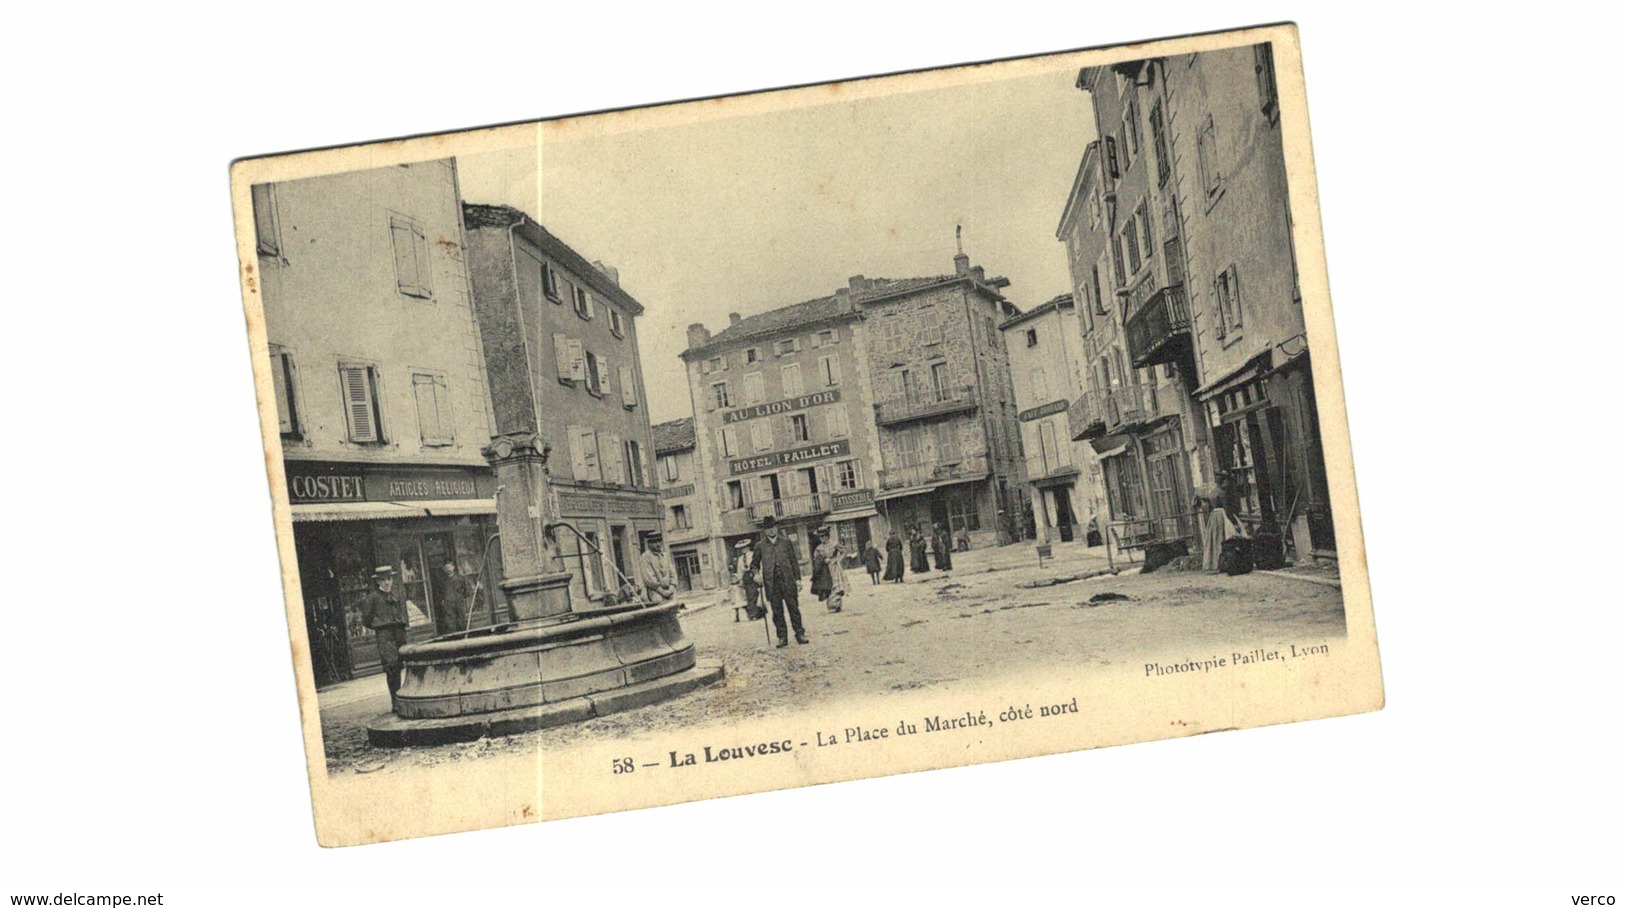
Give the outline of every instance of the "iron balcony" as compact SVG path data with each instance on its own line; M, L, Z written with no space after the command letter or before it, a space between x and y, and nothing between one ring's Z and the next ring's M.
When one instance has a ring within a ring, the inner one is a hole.
M988 475L989 463L986 455L972 455L953 461L936 461L877 471L881 490L891 490L913 487L929 486L953 480L981 478Z
M1183 284L1174 284L1162 288L1129 316L1124 326L1128 351L1135 368L1181 362L1192 357L1190 313Z

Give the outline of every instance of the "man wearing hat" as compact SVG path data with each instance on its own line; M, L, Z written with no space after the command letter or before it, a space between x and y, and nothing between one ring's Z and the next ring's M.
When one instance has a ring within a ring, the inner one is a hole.
M394 589L394 568L387 565L374 568L374 588L360 600L360 610L363 624L374 631L380 660L383 668L393 708L402 677L400 648L406 644L408 616L405 600Z
M779 647L788 646L788 636L784 614L787 608L798 645L807 643L798 602L799 567L794 545L787 536L779 532L775 518L770 515L763 519L763 534L757 545L757 552L762 590L771 609Z

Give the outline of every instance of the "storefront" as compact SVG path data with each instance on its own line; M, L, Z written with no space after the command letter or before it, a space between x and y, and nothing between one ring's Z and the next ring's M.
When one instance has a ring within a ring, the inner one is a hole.
M380 671L373 632L362 624L359 601L372 587L374 567L390 564L409 608L409 641L416 642L468 626L485 626L507 620L506 603L498 584L502 575L498 545L490 544L496 532L494 475L487 469L468 467L410 467L318 462L289 462L286 467L298 564L315 680L321 686ZM448 561L474 591L470 601L452 601Z
M1239 519L1255 529L1267 523L1285 534L1297 558L1335 556L1336 545L1307 354L1272 369L1272 356L1259 357L1235 375L1203 393L1213 435L1218 473Z
M649 538L661 539L663 522L659 496L652 490L612 490L560 485L554 488L558 519L563 524L554 531L563 570L572 572L571 597L573 602L603 601L610 594L641 586L637 563Z

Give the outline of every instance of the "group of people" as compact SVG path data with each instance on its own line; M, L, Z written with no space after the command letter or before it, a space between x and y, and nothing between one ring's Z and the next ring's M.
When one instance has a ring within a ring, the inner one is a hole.
M732 579L739 591L735 606L735 621L742 612L748 621L762 620L770 609L778 647L786 647L792 630L799 645L808 643L799 606L800 569L793 542L780 529L772 516L765 518L761 536L755 540L741 540L736 543ZM850 554L827 526L817 531L817 543L810 562L810 590L831 614L842 612L849 589L843 562ZM920 574L932 570L927 557L928 549L938 571L952 570L953 539L939 522L927 538L917 526L910 529L909 544L911 555L907 571ZM904 577L903 542L894 527L887 540L884 569L880 550L872 540L865 543L858 557L875 586L884 581L901 583Z
M909 554L908 571L914 573L926 573L932 569L927 557L928 547L937 571L952 570L952 539L940 522L934 525L929 537L922 534L918 526L911 527L907 544ZM904 542L893 527L886 541L887 556L884 577L884 581L902 583L905 575L903 552ZM870 571L872 578L878 570L878 555Z

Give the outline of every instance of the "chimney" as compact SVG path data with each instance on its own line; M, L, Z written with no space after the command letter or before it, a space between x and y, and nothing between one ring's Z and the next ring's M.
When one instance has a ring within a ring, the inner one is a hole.
M857 292L867 290L872 286L872 282L861 274L849 277L848 286L849 292Z
M741 314L737 312L729 312L729 319L730 327L736 326L741 323L742 318Z
M980 283L985 283L985 274L983 266L977 266L970 268L970 273L975 282Z
M967 276L970 272L969 257L964 253L962 238L962 225L956 225L956 254L954 260L955 276Z
M692 323L687 328L687 339L689 348L696 348L711 342L711 333L703 323Z
M618 286L620 285L618 269L613 266L607 265L600 261L595 261L591 264L609 278L611 282Z

